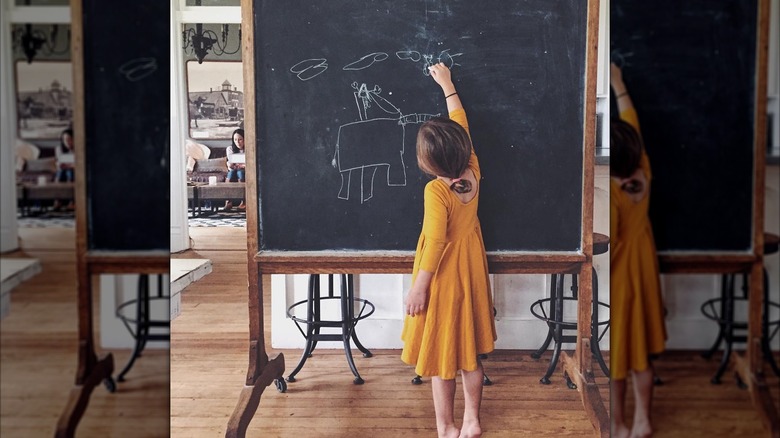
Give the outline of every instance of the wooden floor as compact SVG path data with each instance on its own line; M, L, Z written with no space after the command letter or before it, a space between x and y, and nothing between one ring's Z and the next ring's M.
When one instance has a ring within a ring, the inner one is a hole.
M223 437L226 424L244 384L248 354L245 235L243 229L191 228L194 249L173 257L204 257L213 260L213 273L183 291L182 315L172 323L171 377L171 437ZM411 385L412 370L400 361L398 350L380 350L370 359L355 354L356 365L366 381L362 386L354 386L342 350L317 350L284 395L267 387L247 436L281 437L298 436L350 436L359 437L436 436L430 382L418 386ZM482 415L485 437L544 436L593 436L593 430L586 418L577 392L567 388L560 372L553 375L553 385L538 384L549 356L537 361L530 358L527 351L499 351L485 361L486 371L495 384L485 388ZM666 384L656 388L654 423L657 437L762 437L766 434L745 390L737 389L730 371L721 385L710 385L709 378L716 368L719 356L705 362L696 352L669 352L657 362L658 372ZM284 350L287 374L299 360L300 350ZM602 396L608 404L607 380L598 373ZM459 386L455 412L462 412L463 401ZM265 312L266 338L270 337L270 315ZM270 287L265 287L265 299L268 303ZM778 379L773 376L769 384L778 385Z
M192 230L195 248L175 257L206 257L213 261L212 273L186 289L182 297L182 315L172 323L171 380L171 430L174 437L213 437L223 435L227 421L234 408L245 379L248 354L248 319L246 303L246 256L243 229L234 230L201 228ZM376 350L370 359L355 354L355 362L366 383L361 386L354 385L342 350L317 350L283 395L270 386L264 393L258 411L250 425L248 436L288 437L293 436L415 437L436 435L430 381L418 386L411 385L412 369L401 362L399 350ZM484 367L495 385L485 388L482 419L486 436L591 436L594 430L586 417L577 391L568 389L560 372L553 377L554 383L546 387L538 382L546 369L546 357L538 361L530 358L527 352L503 351L491 355ZM301 350L284 350L287 374L300 359ZM459 387L455 411L462 415L463 397ZM603 398L608 396L607 380L601 376ZM270 338L270 315L265 314L266 336Z
M144 354L114 395L99 387L93 393L87 412L76 433L80 437L140 436L209 437L224 436L225 426L244 383L247 361L246 254L244 228L201 228L192 230L194 249L173 256L182 258L203 257L213 260L213 273L183 291L182 315L172 322L170 393L168 386L168 357L165 351L152 350ZM0 382L0 437L51 436L74 380L76 362L75 258L72 229L22 229L22 251L12 255L38 257L44 272L13 290L11 314L0 323ZM279 437L344 436L364 437L436 436L429 382L417 387L410 384L412 370L400 362L398 350L375 351L372 359L356 355L356 364L367 383L355 386L341 350L318 350L284 395L268 387L247 436ZM560 373L554 374L552 386L537 383L545 369L547 357L535 362L525 351L499 351L485 361L486 371L495 384L485 388L482 416L486 437L535 436L592 436L592 427L585 417L578 393L567 388ZM745 391L736 387L731 370L725 374L723 385L710 385L709 378L717 367L718 357L706 362L694 352L668 352L656 364L665 385L657 388L654 408L655 437L767 437ZM285 350L287 373L297 363L301 350ZM114 351L118 369L125 363L130 351ZM778 407L780 381L772 375L770 380ZM598 375L602 396L608 401L607 379ZM458 390L456 410L462 412L462 393ZM270 315L265 314L266 329L269 334Z
M3 438L18 437L53 437L56 423L65 405L74 382L77 364L77 328L75 242L74 230L63 228L20 229L22 250L7 255L17 257L35 257L41 261L43 272L12 290L10 315L0 322L0 433ZM167 350L147 350L126 377L126 382L118 383L116 393L110 394L100 385L93 392L85 415L76 431L77 437L121 437L125 436L164 437L169 435L169 358ZM130 350L114 350L117 373L129 358ZM96 293L95 310L99 309L99 298Z

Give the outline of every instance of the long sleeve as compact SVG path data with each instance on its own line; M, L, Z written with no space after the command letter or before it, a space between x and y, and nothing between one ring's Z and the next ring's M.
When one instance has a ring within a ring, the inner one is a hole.
M448 218L448 211L445 199L440 191L436 189L434 182L430 182L426 187L424 194L424 215L422 232L425 240L420 263L420 269L430 272L436 272L444 250L446 245L447 222Z
M637 112L633 106L620 112L620 118L631 125L637 132L641 138L642 136ZM649 159L645 148L643 146L642 151L642 156L640 160L640 167L644 170L646 178L650 179L652 175Z
M465 110L462 108L451 111L449 114L449 118L457 123L464 128L471 139L470 132L466 115ZM469 167L475 171L475 176L479 181L481 172L476 154L472 143L471 154L469 161Z
M234 154L232 145L231 145L226 148L227 165L228 171L230 168L233 154Z

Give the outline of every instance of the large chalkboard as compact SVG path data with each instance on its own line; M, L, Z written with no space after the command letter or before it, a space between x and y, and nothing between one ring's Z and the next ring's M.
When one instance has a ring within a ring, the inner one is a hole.
M658 249L664 251L746 251L752 248L754 149L754 125L756 74L757 0L694 0L682 2L671 0L645 2L629 0L612 0L611 5L611 38L612 60L622 67L624 79L638 112L643 136L654 174L650 213Z
M423 218L423 187L429 179L418 170L415 154L415 139L420 122L435 114L446 115L446 104L439 88L426 72L426 63L441 61L451 67L453 78L468 115L473 141L483 172L479 214L487 250L532 251L577 251L581 247L587 1L578 0L558 1L450 1L386 0L318 2L255 0L254 73L256 100L256 139L260 250L414 250Z
M83 52L85 155L87 192L88 246L90 250L168 250L170 243L169 163L170 69L169 19L169 4L156 0L143 0L128 2L109 2L98 0L83 0Z

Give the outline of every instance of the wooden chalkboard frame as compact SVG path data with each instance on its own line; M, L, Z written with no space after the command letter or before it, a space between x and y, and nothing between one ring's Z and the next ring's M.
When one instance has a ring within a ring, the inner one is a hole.
M247 145L247 176L246 180L249 332L249 361L246 382L227 427L226 437L243 437L258 406L263 390L275 380L283 378L284 357L281 353L271 360L266 353L263 316L264 308L262 274L326 273L412 273L414 251L306 251L300 252L260 251L258 229L259 218L256 141L257 118L256 109L254 0L241 0L243 38L242 55L244 74L245 141ZM610 436L609 415L596 385L591 365L590 332L592 303L593 207L596 119L596 95L599 0L588 0L587 12L585 77L582 155L583 159L582 180L581 243L579 251L537 252L516 252L510 251L488 252L489 270L493 273L575 273L579 274L578 329L576 348L573 356L563 352L564 368L580 392L585 411L597 434L603 437Z
M98 359L95 347L93 319L93 276L101 274L164 274L169 272L170 252L161 250L143 251L118 251L90 250L89 229L88 193L85 132L84 29L82 0L71 0L71 47L73 71L73 122L75 155L81 158L75 162L75 209L78 318L79 322L78 337L78 364L75 382L67 403L58 421L55 437L73 437L77 426L87 407L92 390L103 381L113 382L114 361L111 352Z
M741 273L750 275L749 294L747 353L743 356L736 353L733 357L740 377L748 386L753 404L759 413L766 428L772 436L780 436L780 415L773 401L765 378L761 347L762 333L761 327L764 296L763 292L764 258L764 219L766 164L766 141L768 60L770 0L757 0L757 19L754 109L753 161L752 224L752 249L747 252L727 252L671 251L659 252L659 263L661 272L667 274L708 274Z

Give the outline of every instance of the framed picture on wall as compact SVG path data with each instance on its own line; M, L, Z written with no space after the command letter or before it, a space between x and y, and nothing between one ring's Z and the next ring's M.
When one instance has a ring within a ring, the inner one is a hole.
M72 63L60 61L35 61L31 63L21 60L15 63L15 75L18 129L18 137L24 139L58 139L61 132L71 126L73 114L72 77Z
M201 65L196 61L188 61L186 65L187 81L189 136L194 139L230 139L233 131L238 128L243 128L244 112L242 63L235 61L204 61Z

